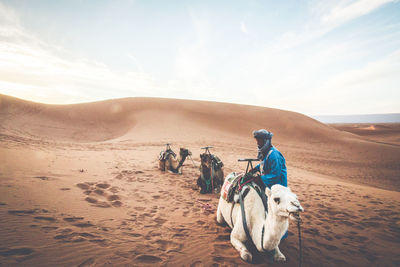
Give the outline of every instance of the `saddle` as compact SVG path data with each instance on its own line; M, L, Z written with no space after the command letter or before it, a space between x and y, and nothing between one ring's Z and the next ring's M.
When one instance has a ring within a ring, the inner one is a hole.
M213 166L215 170L221 169L224 165L222 161L217 156L213 154L211 154L211 159Z
M247 195L248 191L246 189L248 185L256 189L259 195L265 190L265 186L261 179L258 175L254 176L249 173L245 175L242 171L238 173L234 172L228 175L222 187L221 194L224 200L225 200L229 203L234 202L239 202L239 199L234 195L238 195L241 191L243 198Z
M168 159L169 155L172 155L175 159L176 157L176 153L169 149L165 151L161 151L159 156L159 160L162 161L166 161Z

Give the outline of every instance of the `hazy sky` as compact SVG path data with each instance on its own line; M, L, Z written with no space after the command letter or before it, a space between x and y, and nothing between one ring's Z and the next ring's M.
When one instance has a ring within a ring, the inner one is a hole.
M275 1L252 0L228 1L151 1L147 0L119 1L52 1L12 1L0 0L0 93L40 102L65 104L135 96L166 97L219 101L257 105L278 108L300 112L308 115L389 113L400 112L400 2L383 0L333 1Z

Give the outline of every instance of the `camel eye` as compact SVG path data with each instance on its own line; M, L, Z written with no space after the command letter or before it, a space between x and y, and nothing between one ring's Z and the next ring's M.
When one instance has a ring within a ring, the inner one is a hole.
M281 198L277 197L273 199L275 200L274 201L278 204L280 203L280 199Z

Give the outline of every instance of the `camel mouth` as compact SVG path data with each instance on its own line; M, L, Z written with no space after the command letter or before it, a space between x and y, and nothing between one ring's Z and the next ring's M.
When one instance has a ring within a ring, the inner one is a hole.
M297 221L295 222L301 221L300 212L298 211L294 212L289 212L289 216L292 220Z

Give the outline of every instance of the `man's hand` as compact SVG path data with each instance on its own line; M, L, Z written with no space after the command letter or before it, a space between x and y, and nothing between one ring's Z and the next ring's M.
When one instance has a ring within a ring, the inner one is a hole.
M244 180L249 180L253 179L258 176L260 175L256 175L257 171L258 170L252 170L248 172L244 175L243 179L244 177Z
M258 172L258 170L253 168L254 169L252 169L249 171L247 172L252 175L253 175Z

